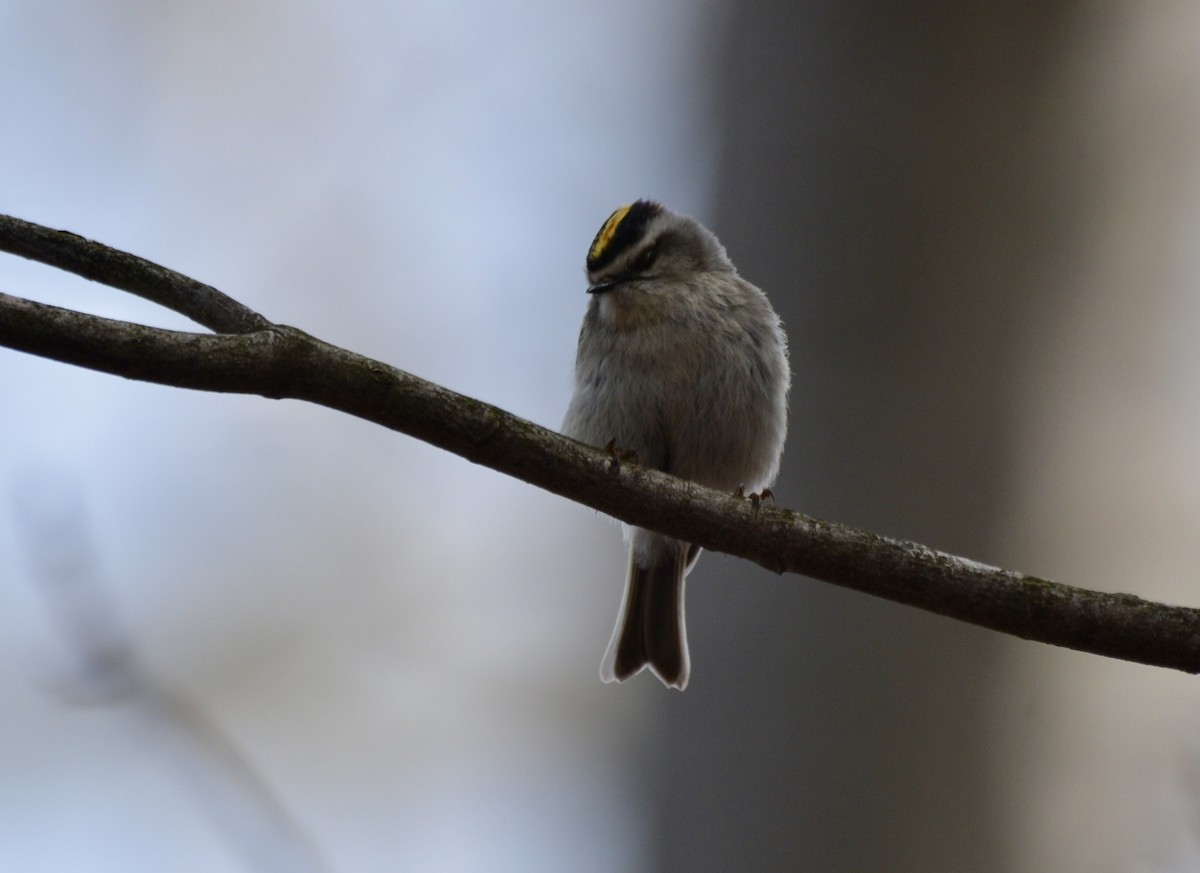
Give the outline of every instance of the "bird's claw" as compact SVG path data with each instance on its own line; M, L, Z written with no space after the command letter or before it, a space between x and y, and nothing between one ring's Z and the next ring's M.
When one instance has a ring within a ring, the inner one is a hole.
M734 495L736 497L749 499L752 505L754 512L757 513L763 501L769 498L773 506L775 505L775 496L772 490L768 488L764 488L761 492L754 492L746 495L744 485L739 485Z
M622 462L627 462L638 463L638 457L635 450L630 450L622 451L617 447L615 437L605 445L603 450L610 456L610 462L611 468L614 472L619 471Z

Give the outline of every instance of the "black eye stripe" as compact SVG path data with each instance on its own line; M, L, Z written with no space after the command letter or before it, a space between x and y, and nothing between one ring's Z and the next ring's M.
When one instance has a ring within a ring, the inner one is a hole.
M657 259L659 251L657 242L647 247L638 254L632 265L633 270L639 272L649 269Z

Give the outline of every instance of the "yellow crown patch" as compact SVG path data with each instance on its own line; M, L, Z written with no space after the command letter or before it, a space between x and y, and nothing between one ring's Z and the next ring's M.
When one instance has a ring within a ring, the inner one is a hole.
M634 204L631 203L618 208L605 222L597 234L588 253L588 262L594 262L599 260L610 243L617 229Z

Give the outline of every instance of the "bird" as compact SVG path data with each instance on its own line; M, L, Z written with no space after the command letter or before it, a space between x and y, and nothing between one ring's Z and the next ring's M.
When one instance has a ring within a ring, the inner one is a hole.
M566 436L698 484L739 494L768 489L778 472L787 432L790 373L787 338L780 320L763 291L740 276L717 237L697 220L672 211L655 200L641 199L615 209L598 230L585 256L588 300L578 339L572 393L561 429ZM599 674L604 682L622 682L647 668L669 688L685 689L691 676L684 603L685 579L700 555L701 547L625 524L629 560L622 604Z

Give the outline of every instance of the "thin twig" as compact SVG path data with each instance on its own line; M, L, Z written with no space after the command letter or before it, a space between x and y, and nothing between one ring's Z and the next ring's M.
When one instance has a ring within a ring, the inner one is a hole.
M132 293L177 312L216 332L237 333L266 327L270 323L259 314L210 286L144 259L86 239L70 232L54 230L9 216L0 215L0 250L49 265L97 282Z
M1200 673L1200 610L1145 601L1134 596L1081 589L969 561L914 543L893 539L773 507L754 508L747 501L632 464L612 465L604 452L580 444L498 408L437 386L390 366L321 341L295 328L271 324L237 335L200 335L134 325L0 295L0 345L130 378L195 389L305 400L363 418L422 440L628 522L753 561L778 573L797 573L1020 637L1120 659ZM0 222L0 248L5 248L4 224Z

